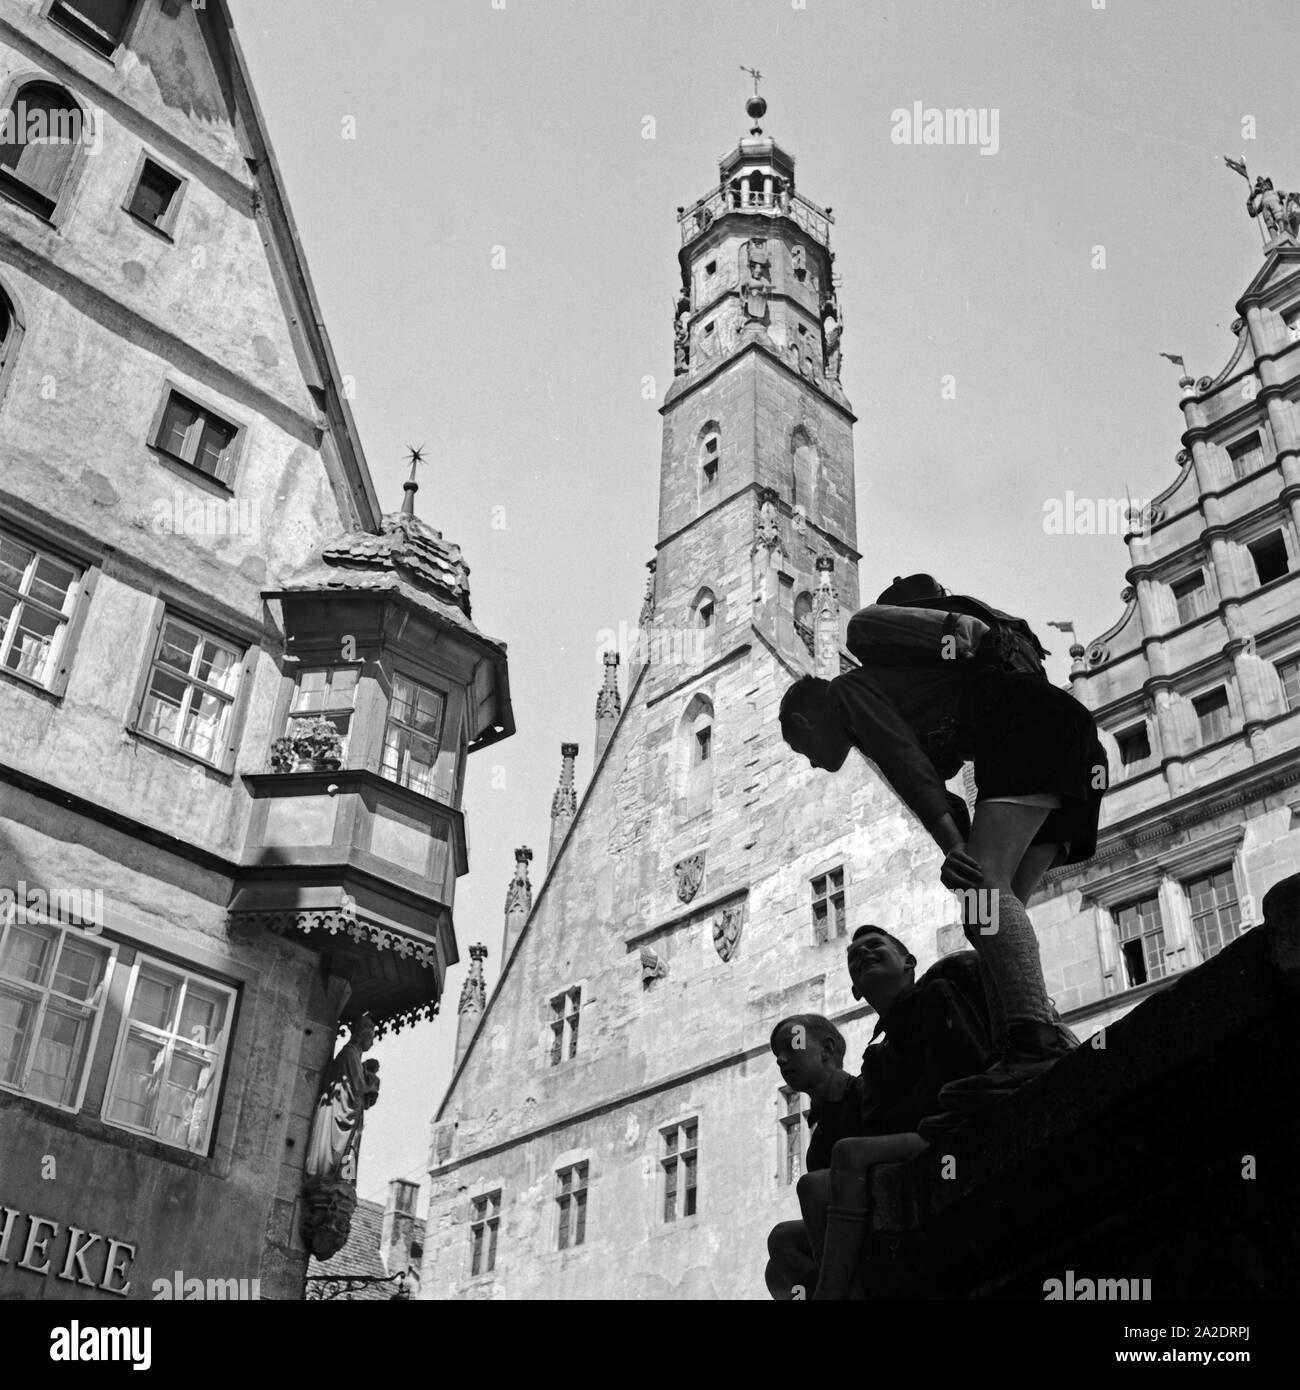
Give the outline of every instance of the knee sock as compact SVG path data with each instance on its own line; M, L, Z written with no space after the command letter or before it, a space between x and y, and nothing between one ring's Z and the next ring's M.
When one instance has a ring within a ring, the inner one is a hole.
M1000 1053L1005 1046L1007 1039L1006 1018L998 988L987 958L983 951L979 951L979 969L988 1007L994 1054Z
M1053 1022L1053 1011L1046 992L1037 939L1025 907L1014 894L1002 890L996 898L996 930L977 936L982 975L986 967L985 983L995 1030L999 1025L993 1000L995 993L1000 1006L1003 1033L1008 1025L1029 1021L1047 1023ZM989 975L995 988L989 991Z
M833 1206L827 1210L826 1236L821 1265L821 1274L813 1297L819 1301L847 1299L859 1281L868 1228L868 1215L865 1210Z

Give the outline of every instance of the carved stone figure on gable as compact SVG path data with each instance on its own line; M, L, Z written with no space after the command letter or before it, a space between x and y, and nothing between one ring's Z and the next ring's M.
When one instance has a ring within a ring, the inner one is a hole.
M832 380L838 380L840 375L841 357L841 342L843 327L837 303L832 297L823 304L822 309L825 373L826 377Z
M1258 176L1247 201L1247 210L1251 217L1261 217L1271 238L1280 235L1288 235L1300 241L1300 194L1283 192L1275 189L1271 180L1264 176Z

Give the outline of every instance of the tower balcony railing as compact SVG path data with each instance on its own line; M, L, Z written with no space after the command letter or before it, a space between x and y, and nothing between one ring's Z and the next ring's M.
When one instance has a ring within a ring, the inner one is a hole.
M769 195L764 192L722 184L681 212L679 219L683 246L703 233L715 219L727 213L756 214L766 216L787 216L822 245L829 245L829 228L834 219L829 210L820 207L796 192L778 190Z

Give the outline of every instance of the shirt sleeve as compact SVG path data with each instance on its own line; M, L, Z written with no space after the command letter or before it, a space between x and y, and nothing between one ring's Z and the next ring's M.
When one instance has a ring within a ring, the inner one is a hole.
M916 735L885 696L873 686L866 671L848 672L831 683L826 700L853 742L873 762L897 794L918 817L927 831L950 812L947 789Z

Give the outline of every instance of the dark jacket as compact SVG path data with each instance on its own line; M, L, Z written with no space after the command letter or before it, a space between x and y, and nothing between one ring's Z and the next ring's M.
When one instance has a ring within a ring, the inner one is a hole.
M991 1051L988 1012L975 951L962 951L942 958L897 996L886 1019L878 1021L871 1044L864 1053L862 1071L839 1100L810 1110L808 1119L813 1128L806 1163L809 1172L828 1167L833 1146L839 1139L914 1132L922 1117L938 1113L937 1093L946 1082L984 1071Z

